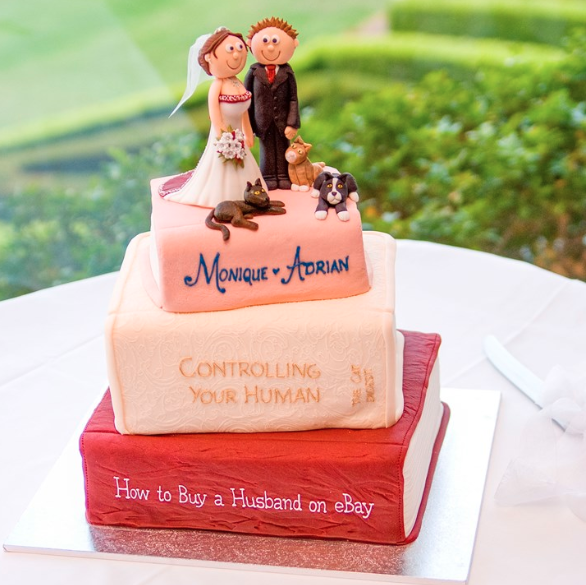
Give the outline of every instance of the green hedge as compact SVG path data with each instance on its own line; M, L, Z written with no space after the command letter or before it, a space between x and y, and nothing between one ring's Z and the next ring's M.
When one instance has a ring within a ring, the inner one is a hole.
M441 67L459 78L466 78L482 67L502 67L514 62L530 65L543 62L556 62L564 53L555 47L490 39L472 39L422 33L403 32L370 40L354 36L327 37L309 42L295 58L294 65L297 75L303 82L300 87L309 101L320 98L324 92L323 88L334 76L347 90L351 98L371 84L387 83L388 79L414 81ZM172 110L176 101L168 103L169 92L160 88L155 88L140 93L124 96L113 102L84 107L36 122L20 125L16 128L0 129L0 153L33 145L38 142L58 138L76 133L89 132L98 127L117 123L130 117L154 112L167 112ZM207 102L206 87L199 89L186 105L185 109L197 109ZM184 81L172 88L178 101L184 89Z
M360 75L367 75L385 80L416 80L428 73L442 68L459 78L468 78L479 69L489 67L508 67L514 63L532 66L547 62L558 62L565 54L559 48L540 45L489 39L478 39L421 33L404 32L370 40L348 37L345 44L342 36L336 41L329 39L313 44L302 60L295 63L295 70L300 74L319 72L329 80L332 76L344 77Z
M542 43L559 46L574 27L586 24L586 5L583 1L571 0L481 0L395 0L390 6L390 18L391 26L394 31L418 31L437 34L483 38L498 38L533 43Z
M565 59L556 66L521 67L487 71L463 83L444 72L434 73L410 87L400 84L364 95L358 102L348 104L324 121L325 112L316 109L303 130L303 138L317 145L321 135L320 148L314 147L314 158L355 174L362 190L364 218L378 229L391 232L398 237L431 240L525 259L572 276L586 279L586 34L576 36Z
M202 137L190 135L182 138L159 142L137 154L129 154L122 151L111 152L115 161L107 165L95 183L82 192L58 189L48 190L42 187L32 187L0 198L0 300L62 283L108 272L118 269L129 241L135 234L150 230L149 178L168 175L195 165L193 152L202 152L206 141Z
M576 33L564 57L554 64L529 64L487 67L464 81L445 71L433 72L417 83L380 83L385 77L352 69L351 76L321 76L316 68L309 74L315 87L311 105L303 109L302 137L315 145L311 157L355 174L359 182L364 223L402 238L417 238L484 250L530 261L568 275L586 278L586 33ZM115 162L107 166L95 183L81 192L36 187L0 198L0 298L116 269L131 236L150 228L149 177L166 175L195 166L195 153L202 153L206 139L190 135L179 141L175 136L135 154L115 153ZM348 103L343 95L355 98Z

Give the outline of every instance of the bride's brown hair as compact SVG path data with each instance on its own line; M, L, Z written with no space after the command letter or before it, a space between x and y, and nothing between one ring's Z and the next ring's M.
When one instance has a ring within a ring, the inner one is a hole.
M211 53L215 56L217 56L215 52L217 48L227 37L232 36L239 38L242 42L246 51L248 50L242 34L232 32L228 29L223 27L216 30L206 41L200 50L198 56L198 62L204 71L209 75L211 74L209 63L205 60L205 56Z

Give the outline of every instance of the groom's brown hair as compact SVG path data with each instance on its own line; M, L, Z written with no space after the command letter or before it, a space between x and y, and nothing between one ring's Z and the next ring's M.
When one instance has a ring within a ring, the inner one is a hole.
M247 36L249 41L260 31L266 28L273 27L281 29L293 39L296 39L298 34L296 30L291 25L281 18L273 17L263 19L251 26Z

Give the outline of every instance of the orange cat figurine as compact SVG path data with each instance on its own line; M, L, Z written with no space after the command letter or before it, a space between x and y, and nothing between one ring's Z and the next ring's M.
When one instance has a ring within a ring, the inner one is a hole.
M325 162L315 163L311 163L308 158L308 154L312 147L312 144L304 142L302 138L298 136L286 151L285 158L289 164L288 167L289 176L292 184L291 189L297 191L308 191L317 177L323 170L325 166Z

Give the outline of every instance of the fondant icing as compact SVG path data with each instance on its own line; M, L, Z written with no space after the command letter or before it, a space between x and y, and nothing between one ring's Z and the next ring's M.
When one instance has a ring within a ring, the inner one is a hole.
M277 190L270 192L270 197L285 204L286 214L278 216L262 216L254 218L259 230L231 229L230 240L224 241L220 232L209 229L204 223L210 209L163 200L158 193L158 187L164 179L152 180L152 213L150 262L144 264L144 279L148 292L155 303L166 311L181 312L204 312L278 303L341 298L366 293L370 287L362 237L362 226L359 212L354 202L348 201L349 220L344 222L336 220L321 222L314 218L315 202L308 194Z

